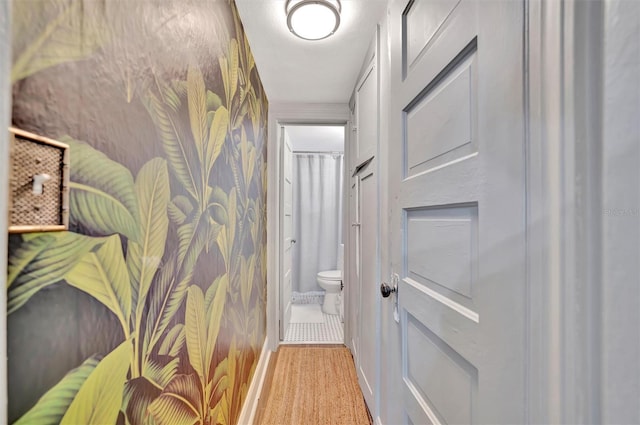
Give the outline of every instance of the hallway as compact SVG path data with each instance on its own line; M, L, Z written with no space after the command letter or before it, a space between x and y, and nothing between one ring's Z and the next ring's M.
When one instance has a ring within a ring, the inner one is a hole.
M0 179L0 282L6 288L0 295L0 355L7 360L0 368L0 424L233 425L255 424L640 424L640 26L640 0L141 0L0 0L0 128ZM309 219L330 205L332 224L321 227L293 220L301 194L325 194L309 203ZM331 182L295 186L315 163L330 164ZM314 146L296 146L288 128L313 127ZM337 127L342 138L337 149L318 127ZM321 9L329 24L322 36L304 31L317 28Z
M278 351L272 355L263 389L258 404L255 425L304 425L336 424L370 425L371 421L361 392L358 385L353 359L348 349L343 345L289 345L280 347Z

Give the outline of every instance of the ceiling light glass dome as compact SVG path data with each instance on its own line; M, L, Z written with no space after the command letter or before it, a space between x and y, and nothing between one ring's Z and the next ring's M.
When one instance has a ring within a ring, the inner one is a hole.
M285 7L287 16L287 24L291 32L297 36L306 40L320 40L328 37L334 33L338 29L340 22L341 5L339 0L287 0Z

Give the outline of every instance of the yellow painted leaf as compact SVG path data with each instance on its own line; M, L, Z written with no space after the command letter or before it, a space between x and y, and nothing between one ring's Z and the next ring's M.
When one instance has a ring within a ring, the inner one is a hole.
M197 285L193 285L188 289L185 317L185 329L187 350L190 364L199 376L201 381L205 381L208 375L209 370L209 359L206 358L207 348L207 336L206 329L207 325L206 321L204 305L204 298L201 290Z
M216 277L212 284L210 285L205 294L205 310L208 316L211 309L211 305L214 299L217 292L218 287L224 279L225 280L224 285L228 286L228 277L226 273Z
M123 397L123 392L131 359L132 349L131 341L127 340L102 359L95 369L89 376L80 389L61 421L61 425L96 424L112 424L116 423Z
M184 189L196 200L199 194L202 189L196 175L196 171L193 167L186 142L178 129L176 122L176 111L172 111L169 94L177 98L177 96L173 90L167 87L165 87L160 97L150 91L145 99L145 104L160 136L165 154L167 160L173 175L178 179ZM178 105L174 108L179 109L181 105Z
M239 59L238 44L236 39L232 38L230 42L229 53L229 66L230 98L234 97L237 91L238 83L239 63Z
M88 377L95 369L98 364L98 359L91 357L78 367L70 371L63 377L61 381L49 390L36 402L38 403L13 424L16 425L29 425L33 424L44 425L57 425L63 417L69 406Z
M205 358L208 362L212 359L220 328L226 300L228 284L228 279L226 273L219 281L213 300L206 312L208 316L206 346L206 351ZM207 374L206 379L210 378Z
M208 234L207 241L208 239L207 251L217 244L217 239L218 235L224 226L217 223L214 219L210 217L209 220Z
M160 394L162 389L144 377L127 380L125 386L121 411L125 414L125 425L153 425L152 419L148 413L148 407Z
M92 54L106 40L108 31L103 19L99 18L100 14L87 12L86 5L78 1L72 1L62 7L62 11L41 30L19 54L14 62L11 72L11 81L14 82L61 63L79 60ZM44 7L45 2L37 2L19 1L14 3L14 17L19 21L25 21L29 24L30 19L45 11L37 9ZM24 36L31 36L34 32L32 26L24 29Z
M211 387L210 394L210 398L208 401L210 406L215 406L221 400L229 386L228 371L228 359L226 358L216 366L212 379L210 381Z
M206 157L205 161L206 165L206 175L209 175L215 162L219 155L225 142L229 124L229 112L225 107L221 107L216 110L210 129L208 142L206 146Z
M34 295L42 289L62 280L65 274L74 267L81 258L90 251L104 242L106 238L98 238L81 235L71 232L53 232L49 233L42 233L26 234L22 236L23 241L9 253L7 287L8 285L7 304L8 315L12 313L21 307Z
M236 227L237 219L237 192L234 186L229 193L228 210L228 215L229 223L227 229L229 234L228 239L229 248L230 252L234 244Z
M229 73L228 60L224 56L220 55L218 59L219 59L219 65L223 82L224 89L227 100L227 108L229 105L229 97L230 99L229 92Z
M228 236L227 238L228 231L222 231L218 233L217 240L218 246L223 258L225 265L227 271L229 271L229 261L228 240ZM229 226L224 226L227 227Z
M188 106L191 129L199 159L201 164L205 163L204 156L204 147L207 130L207 105L206 90L203 77L200 69L196 66L190 66L188 70L187 77Z
M140 322L149 289L153 278L159 266L162 257L164 253L169 223L167 212L167 207L170 197L169 179L166 161L160 158L155 158L145 164L138 173L135 184L136 192L138 200L141 231L140 243L132 242L128 244L126 261L131 280L136 321Z
M249 259L245 263L243 267L246 267L245 276L241 283L242 285L242 291L243 305L247 311L249 307L250 298L253 288L254 277L255 273L255 255L251 255Z
M181 349L184 344L186 339L184 325L178 322L171 330L164 339L162 343L159 348L158 355L165 355L173 357L177 357Z
M131 310L131 288L128 271L124 259L119 235L113 235L95 252L89 252L64 276L68 284L87 293L99 301L113 312L119 320L127 337L130 332L129 321Z
M176 357L164 366L152 360L146 363L141 375L146 378L156 386L161 389L167 386L172 379L176 376L180 359Z
M207 90L206 98L207 100L207 111L214 111L218 109L218 108L222 106L222 99L215 93L211 91Z
M248 173L249 163L248 165L249 157L249 144L246 132L244 126L242 126L241 129L240 145L240 149L242 169L245 184L248 188L249 181L248 180Z
M177 375L167 386L160 395L149 406L148 410L153 417L157 425L192 425L198 423L202 423L202 399L199 388L200 384L195 375Z
M251 286L249 280L248 271L249 273L249 267L247 259L242 255L240 263L240 293L244 309L247 310L250 296Z
M249 186L250 185L253 178L254 173L256 164L256 149L252 146L250 150L248 163L249 167L247 174L247 186Z
M71 226L79 226L93 235L106 236L118 233L126 236L128 240L139 241L138 206L133 177L130 171L125 167L84 142L78 141L68 136L62 136L59 141L69 144L71 152L69 205L71 210L69 218Z

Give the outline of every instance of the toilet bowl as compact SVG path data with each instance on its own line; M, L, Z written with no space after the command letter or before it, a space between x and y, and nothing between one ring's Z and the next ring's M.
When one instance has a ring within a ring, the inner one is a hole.
M339 308L342 278L342 274L341 270L329 270L320 272L317 275L317 281L321 288L325 290L324 302L321 309L327 314L335 315L339 315Z
M344 245L340 244L338 248L337 259L337 270L320 271L317 275L317 281L321 288L325 290L324 302L321 309L327 314L340 315L342 320L342 305L343 300L341 294L343 286L342 277L342 271L344 267Z

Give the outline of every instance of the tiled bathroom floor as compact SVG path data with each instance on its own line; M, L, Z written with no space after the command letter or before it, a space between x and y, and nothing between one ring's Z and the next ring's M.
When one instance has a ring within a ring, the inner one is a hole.
M344 342L343 329L343 325L338 315L329 315L322 312L324 323L290 323L283 342L286 343L309 343L316 344L320 343L335 344L341 344Z

